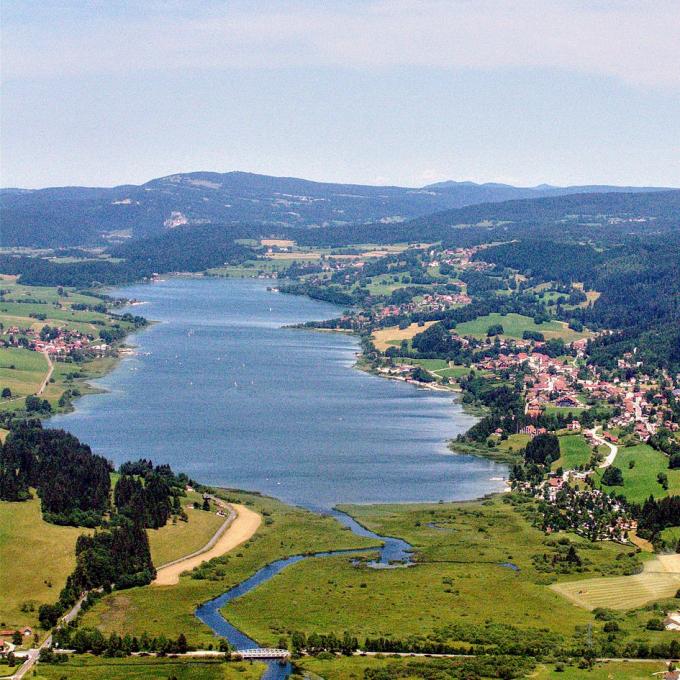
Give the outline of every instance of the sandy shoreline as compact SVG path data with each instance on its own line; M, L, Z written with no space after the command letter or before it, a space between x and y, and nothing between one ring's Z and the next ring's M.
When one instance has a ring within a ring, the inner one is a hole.
M176 585L179 581L180 574L195 568L204 562L223 555L251 538L261 524L261 515L240 504L229 504L236 516L231 520L224 522L228 525L225 531L224 524L217 533L222 532L212 546L179 560L157 569L157 576L152 585L157 586Z

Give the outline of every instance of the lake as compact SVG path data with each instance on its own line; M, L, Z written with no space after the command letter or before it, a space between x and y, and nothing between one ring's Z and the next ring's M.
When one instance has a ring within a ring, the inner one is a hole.
M95 383L107 392L77 399L74 412L52 418L49 426L66 428L116 464L140 457L167 464L203 483L259 491L311 509L327 509L338 503L407 502L469 499L502 489L503 483L490 478L506 475L506 467L477 457L450 454L445 441L468 429L476 421L449 395L366 374L353 368L358 348L358 339L348 335L288 329L283 325L335 317L342 310L328 303L267 291L267 282L251 280L173 278L164 282L120 288L114 294L147 302L131 310L159 322L127 340L136 346L136 355L124 358L113 372Z

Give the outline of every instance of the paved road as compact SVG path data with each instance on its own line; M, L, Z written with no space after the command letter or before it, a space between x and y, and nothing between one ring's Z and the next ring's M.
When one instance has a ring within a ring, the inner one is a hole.
M596 432L596 429L591 430L594 441L599 444L607 446L610 450L610 452L598 467L602 468L606 468L612 465L617 455L618 451L618 446L614 445L613 443L609 442Z
M35 664L39 657L40 650L52 646L52 635L50 634L45 639L38 649L28 649L28 655L22 666L11 676L12 680L21 680ZM81 609L83 602L87 596L86 592L61 619L61 623L69 623L76 618Z

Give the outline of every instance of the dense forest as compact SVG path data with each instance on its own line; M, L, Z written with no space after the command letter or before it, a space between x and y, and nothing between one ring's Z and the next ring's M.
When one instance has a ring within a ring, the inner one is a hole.
M234 241L250 232L210 226L211 227L178 228L160 236L131 242L111 249L112 259L93 259L68 263L56 263L48 259L37 257L19 257L8 255L0 255L0 269L3 273L19 275L23 284L36 285L87 287L100 284L106 285L123 284L150 277L155 273L174 271L199 271L227 263L236 264L255 256L253 250Z
M595 303L568 313L590 328L616 329L614 335L603 335L590 344L591 362L612 367L623 352L636 350L643 361L648 365L680 370L680 231L663 236L623 238L620 245L599 248L563 240L545 240L525 239L485 249L475 254L475 259L517 270L531 279L527 285L550 280L566 283L580 282L588 289L601 293Z
M4 444L0 446L0 500L19 501L29 499L30 489L34 487L41 500L42 511L46 520L54 523L87 526L96 526L101 523L103 514L109 509L110 477L112 467L106 459L91 452L90 447L82 443L74 436L62 430L44 429L38 421L17 424L9 433Z

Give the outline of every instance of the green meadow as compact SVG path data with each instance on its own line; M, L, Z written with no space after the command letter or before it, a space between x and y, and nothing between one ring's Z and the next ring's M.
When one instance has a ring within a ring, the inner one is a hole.
M196 606L228 590L267 564L281 558L297 554L338 549L363 548L377 545L373 540L359 538L332 518L321 516L299 508L288 506L274 499L263 496L238 492L225 492L225 499L245 503L265 518L259 529L251 539L228 554L212 560L199 568L203 578L197 579L187 575L181 577L179 584L173 586L133 588L106 596L83 616L83 625L100 627L105 633L116 632L140 635L145 631L152 635L176 635L183 631L192 645L214 644L215 638L211 631L194 616Z
M77 537L89 530L80 528L53 525L42 520L39 499L35 497L27 502L12 502L0 501L0 551L2 555L2 595L0 599L0 627L29 625L37 627L37 610L41 604L54 602L58 597L67 577L75 567L75 545Z
M552 464L553 470L561 467L565 469L573 469L579 466L583 466L587 464L591 457L591 449L582 435L578 434L572 435L564 435L559 437L560 454L560 458Z
M620 446L614 465L622 470L624 486L601 486L605 490L623 494L630 502L641 503L651 495L657 498L680 494L680 469L668 469L668 456L645 444L630 447ZM657 479L659 473L666 474L668 481L668 490L664 489ZM603 470L597 470L595 479L600 480L603 474Z
M499 324L503 326L503 335L512 338L521 339L524 330L541 332L546 339L559 338L568 343L583 337L588 337L589 333L578 333L569 329L566 323L552 320L537 325L530 317L514 313L504 315L493 313L488 315L479 317L471 321L460 323L456 326L455 331L460 336L471 336L479 338L486 337L488 328L493 325Z
M361 640L366 637L431 638L452 643L459 642L458 626L513 625L520 634L532 635L542 629L563 642L574 641L590 623L598 633L602 626L591 613L576 606L546 586L552 582L620 573L630 559L631 548L610 543L592 543L576 535L567 535L583 560L583 567L570 574L540 567L546 554L550 558L559 552L555 539L532 527L520 512L500 497L480 502L417 505L351 506L341 507L377 533L403 537L415 547L415 567L373 570L345 556L308 560L297 564L222 609L229 621L259 641L273 645L282 635L294 631L342 634L346 629ZM636 618L625 624L630 635L649 634Z
M381 670L391 673L391 677L411 679L448 677L438 673L445 673L447 668L452 668L460 662L455 660L439 659L435 660L415 657L397 657L388 655L370 656L338 657L331 659L323 659L308 657L297 660L296 665L302 670L327 680L363 680L366 670ZM618 662L596 663L592 669L583 669L574 664L540 664L525 677L537 680L649 680L659 673L667 669L667 664L656 661L636 661L632 662Z

